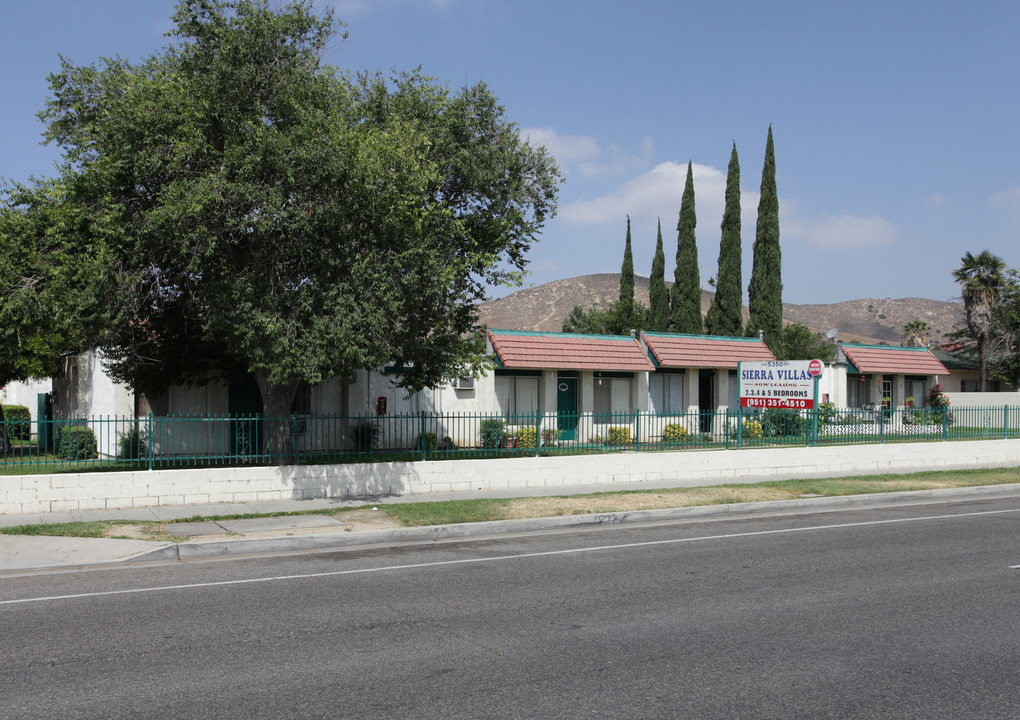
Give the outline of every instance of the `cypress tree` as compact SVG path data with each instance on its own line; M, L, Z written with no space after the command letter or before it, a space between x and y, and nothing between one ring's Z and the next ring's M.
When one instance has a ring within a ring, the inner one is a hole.
M675 332L698 334L703 333L703 321L701 311L701 292L695 232L696 224L695 199L692 170L692 163L689 161L685 188L682 199L678 223L678 243L674 276L674 283L671 294L670 329Z
M634 305L634 271L633 264L630 220L628 214L625 249L620 279L618 309L622 318L628 318L633 315Z
M665 280L665 264L661 226L661 219L658 224L658 229L656 249L652 265L649 290L650 294L650 302L647 328L652 331L667 331L669 326L669 297Z
M781 256L779 225L779 211L775 177L775 162L772 129L770 124L762 174L761 191L757 221L752 274L748 290L750 316L747 330L749 335L754 335L760 330L764 331L764 341L777 357L783 357Z
M740 336L742 328L742 272L741 249L740 173L737 150L734 142L727 176L724 213L721 225L722 232L716 284L716 292L707 314L706 327L709 334L727 336Z

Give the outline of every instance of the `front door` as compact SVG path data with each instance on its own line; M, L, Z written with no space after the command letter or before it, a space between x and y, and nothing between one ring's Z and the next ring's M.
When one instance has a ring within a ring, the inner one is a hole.
M557 383L557 406L559 439L571 441L576 440L578 421L577 388L577 378L559 376Z
M715 371L711 369L701 369L699 372L699 407L700 413L699 432L704 433L711 433L715 411L714 383L715 375Z
M228 385L228 400L230 454L235 457L249 457L257 455L261 452L261 424L262 404L261 395L257 385L252 378L245 382Z

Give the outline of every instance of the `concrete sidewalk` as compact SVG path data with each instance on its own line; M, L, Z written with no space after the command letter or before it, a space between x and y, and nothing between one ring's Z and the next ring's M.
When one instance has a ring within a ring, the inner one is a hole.
M345 500L321 499L255 503L173 506L116 510L101 510L0 517L0 526L92 520L133 520L168 522L189 518L245 514L268 514L359 506L362 520L338 519L323 515L280 516L243 520L191 523L174 529L188 531L192 539L178 543L139 540L0 535L0 573L131 563L177 561L229 556L244 556L499 535L578 527L719 517L746 517L766 514L819 512L867 507L947 502L965 499L1020 497L1020 484L975 487L678 508L419 527L385 527L374 521L371 508L387 503L453 500L466 498L543 496L564 494L546 489L518 491L362 498ZM593 486L589 493L620 489L658 489L672 486L628 483L623 487ZM575 489L577 494L585 494L586 489ZM382 512L378 519L388 522Z

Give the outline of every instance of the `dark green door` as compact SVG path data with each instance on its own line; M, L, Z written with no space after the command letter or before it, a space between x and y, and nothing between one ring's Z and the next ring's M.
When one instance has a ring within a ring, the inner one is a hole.
M246 382L228 385L228 400L230 454L235 457L252 457L261 453L262 399L255 380L251 379Z
M570 441L576 440L578 421L577 386L577 378L560 376L557 381L557 399L558 427L560 439Z

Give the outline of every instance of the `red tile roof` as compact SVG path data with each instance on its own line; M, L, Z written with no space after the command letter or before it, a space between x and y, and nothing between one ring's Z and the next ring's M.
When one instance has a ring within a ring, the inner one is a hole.
M924 375L944 375L949 373L946 367L926 348L856 345L844 344L840 347L849 361L862 373L878 373Z
M549 369L617 371L652 371L654 367L636 340L628 337L584 335L579 334L489 330L488 337L502 367L509 369Z
M642 333L642 337L659 366L670 368L729 368L736 369L740 361L768 361L777 359L764 343L756 338L744 338L656 333Z

